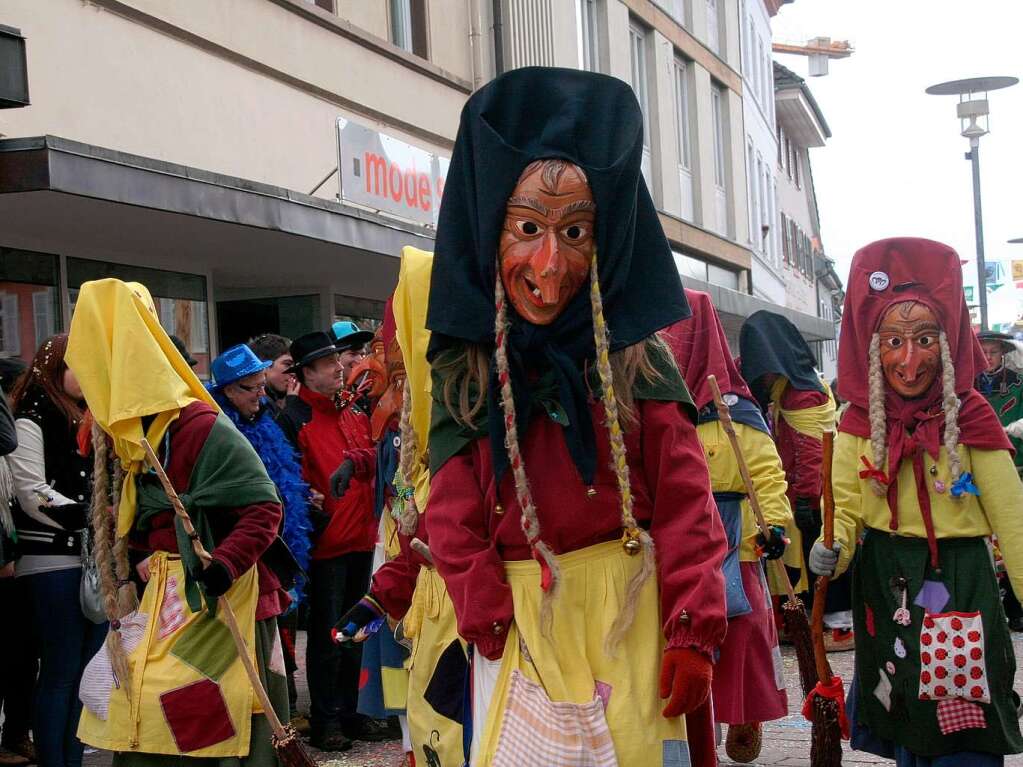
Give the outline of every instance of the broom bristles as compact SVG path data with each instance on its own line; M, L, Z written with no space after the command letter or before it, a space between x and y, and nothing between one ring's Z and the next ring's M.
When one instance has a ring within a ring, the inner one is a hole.
M285 727L283 735L272 735L272 744L280 760L283 767L317 767L315 762L306 751L295 729L289 725Z
M813 715L811 745L811 767L841 767L842 761L841 730L838 705L835 700L818 695L813 700Z
M794 601L787 601L782 607L783 622L786 630L795 648L802 690L804 697L810 694L817 684L817 676L814 653L809 624L802 601L798 598Z

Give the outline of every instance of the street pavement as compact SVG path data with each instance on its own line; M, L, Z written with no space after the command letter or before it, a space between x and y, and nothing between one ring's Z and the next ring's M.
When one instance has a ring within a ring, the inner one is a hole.
M753 767L809 767L811 728L800 712L802 702L795 656L792 647L782 647L789 702L789 714L785 718L764 725L764 749ZM342 753L323 753L310 748L310 752L323 767L398 767L402 759L400 742L373 744L357 742L352 750ZM861 752L852 751L845 747L842 763L854 767L861 765L893 765L892 761ZM853 672L853 652L833 653L829 657L834 672L848 684ZM1013 634L1013 643L1017 661L1016 690L1023 690L1023 634ZM308 690L302 659L297 677L300 710L308 711ZM111 760L107 752L93 752L86 755L83 767L109 767ZM1006 758L1006 766L1023 767L1023 755ZM739 764L727 759L723 747L718 751L721 765ZM305 634L299 633L299 658L304 656Z

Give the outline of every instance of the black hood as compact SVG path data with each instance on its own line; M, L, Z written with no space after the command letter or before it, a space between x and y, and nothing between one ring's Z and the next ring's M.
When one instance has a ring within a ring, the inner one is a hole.
M740 342L741 372L757 399L766 407L769 395L760 378L766 374L773 374L785 377L794 389L806 391L824 391L824 387L816 370L817 361L809 345L792 322L780 314L762 310L749 316L740 331Z

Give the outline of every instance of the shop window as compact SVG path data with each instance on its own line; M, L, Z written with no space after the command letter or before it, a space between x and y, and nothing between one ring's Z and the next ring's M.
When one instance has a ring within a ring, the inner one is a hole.
M577 0L577 18L579 33L580 55L580 68L590 71L600 72L600 63L599 36L597 0Z
M673 249L672 253L679 273L683 279L696 279L707 283L707 262L686 255Z
M712 264L708 263L707 266L708 277L707 281L711 284L738 291L739 287L739 276L738 272Z
M423 58L427 58L428 52L428 42L426 0L390 0L390 17L391 39L394 44L407 51Z
M209 375L210 347L208 326L206 281L204 276L68 257L67 264L69 303L69 317L73 311L81 285L86 281L108 278L139 282L147 288L153 297L160 323L169 334L177 335L198 363L195 368L197 374L206 379Z
M28 362L44 340L58 332L60 326L57 288L58 276L58 257L54 255L0 247L0 357L19 357Z

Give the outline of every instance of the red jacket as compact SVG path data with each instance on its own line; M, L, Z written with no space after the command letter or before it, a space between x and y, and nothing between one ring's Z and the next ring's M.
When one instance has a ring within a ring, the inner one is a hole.
M807 498L816 502L820 500L822 489L821 471L823 459L823 446L820 440L797 431L782 419L778 419L776 431L776 443L788 484L787 497L793 502L798 498ZM782 407L787 410L797 410L819 406L827 403L828 399L826 394L816 391L801 391L787 385L781 397Z
M656 544L663 628L668 647L692 647L709 654L722 643L726 629L724 588L721 566L726 550L725 535L712 497L707 467L695 427L676 402L638 401L640 424L625 435L636 519L650 531ZM454 604L460 634L488 657L497 657L503 648L504 634L494 635L494 623L506 628L513 618L512 592L505 580L503 561L530 559L510 472L502 479L499 495L492 467L489 441L486 437L452 458L433 477L427 516L432 554ZM559 425L544 416L533 417L521 446L539 517L543 540L560 554L619 538L622 534L620 497L611 461L602 405L590 404L596 430L597 472L593 486L598 493L590 498L570 456ZM495 512L499 496L504 513ZM684 610L690 620L680 620Z
M353 403L339 410L332 399L302 386L298 397L290 398L277 423L300 454L304 479L316 490L324 496L323 511L329 518L326 527L315 541L311 557L317 560L333 558L347 553L372 551L375 544L377 523L373 513L372 483L375 472L375 456L368 417ZM355 475L342 499L333 498L329 480L334 471L349 457L355 465Z
M291 601L275 576L259 559L276 536L282 517L282 507L276 503L263 503L250 506L207 511L207 516L218 542L211 555L226 567L234 580L256 564L259 582L259 599L257 604L256 619L263 620L280 614ZM178 493L186 492L193 468L217 417L217 412L206 403L194 402L183 409L178 419L170 425L170 458L165 467L172 484ZM153 517L150 529L132 541L133 548L149 552L155 551L178 552L173 511L168 510Z

